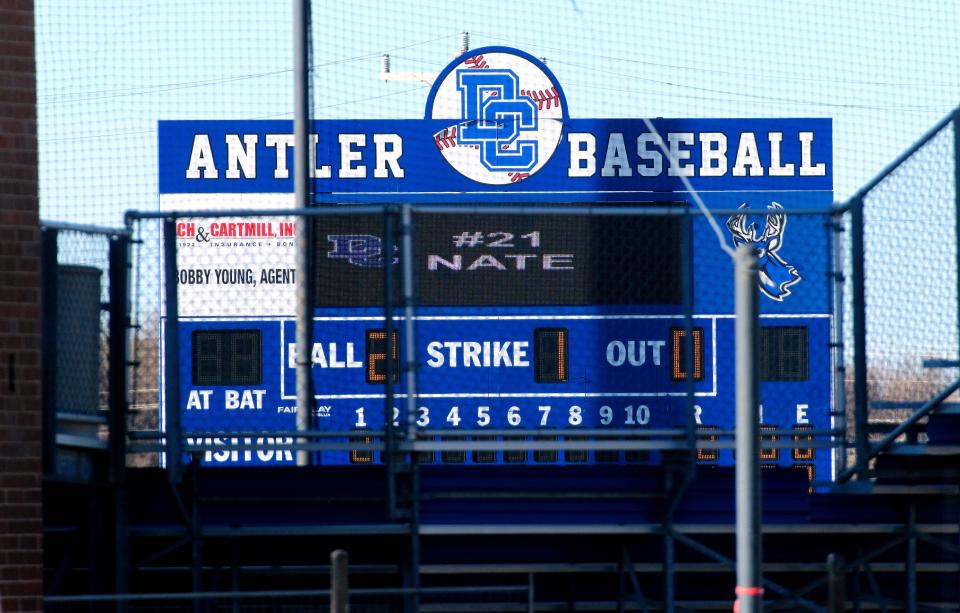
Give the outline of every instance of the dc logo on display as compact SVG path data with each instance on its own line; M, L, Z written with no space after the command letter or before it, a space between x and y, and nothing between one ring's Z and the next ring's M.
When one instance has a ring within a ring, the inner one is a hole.
M327 252L327 258L344 260L355 266L370 268L382 268L384 260L382 241L380 237L367 234L348 234L346 235L327 235L327 241L331 243L332 249ZM391 263L396 264L400 261L396 254L399 250L398 246L394 245L394 257Z
M489 185L501 185L519 182L529 178L544 166L558 147L562 136L563 120L567 117L565 99L558 83L543 63L525 53L507 48L489 47L474 51L456 60L441 73L434 85L427 102L427 118L456 122L444 126L432 136L439 152L454 169L467 178Z

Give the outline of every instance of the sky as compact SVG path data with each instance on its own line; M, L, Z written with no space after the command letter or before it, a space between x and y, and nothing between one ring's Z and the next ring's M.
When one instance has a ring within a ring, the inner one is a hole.
M835 197L839 202L847 198L960 103L960 4L952 0L813 1L801 3L759 1L657 2L614 0L547 0L522 4L510 1L358 0L348 3L312 4L312 117L317 118L422 118L429 87L416 81L385 81L380 78L381 55L390 54L392 72L437 73L459 53L462 32L469 32L471 49L491 45L511 46L545 59L564 89L571 116L586 118L691 117L832 117L834 124ZM124 210L157 208L157 120L292 118L292 2L118 0L78 3L68 0L36 0L41 216L48 220L120 226Z
M316 119L406 119L423 117L429 86L418 81L381 80L381 56L389 54L393 73L437 73L459 54L462 32L469 32L471 49L494 45L513 47L544 59L564 90L571 118L726 118L824 117L833 119L834 201L844 202L960 104L960 3L955 0L810 0L792 3L767 0L540 0L520 4L514 0L354 0L350 2L314 2L311 8L311 116ZM126 211L158 209L157 121L171 119L293 119L292 1L35 0L41 217L45 220L121 227ZM873 196L881 216L868 217L869 358L897 369L904 353L915 366L917 354L949 358L957 353L956 270L942 264L941 247L927 248L931 227L953 228L952 142L940 137Z

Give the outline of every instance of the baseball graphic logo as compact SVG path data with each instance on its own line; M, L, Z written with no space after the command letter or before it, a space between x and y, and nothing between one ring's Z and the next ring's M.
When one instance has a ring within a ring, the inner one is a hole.
M448 66L435 81L427 102L426 119L449 120L449 124L433 135L434 144L446 161L463 176L483 184L502 185L519 182L533 175L546 164L558 147L562 136L563 121L567 116L565 97L554 76L541 61L521 51L503 47L486 47L466 53Z

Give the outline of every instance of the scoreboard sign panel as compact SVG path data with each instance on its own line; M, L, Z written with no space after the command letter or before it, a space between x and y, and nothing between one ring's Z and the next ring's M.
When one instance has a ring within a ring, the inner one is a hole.
M579 438L578 431L655 429L684 425L691 404L702 429L731 430L734 423L733 275L731 262L706 218L696 215L688 242L681 217L667 213L692 205L691 186L713 210L727 211L717 219L726 246L750 243L760 250L762 421L770 436L808 441L810 429L829 430L832 395L830 240L822 218L790 213L829 207L832 201L831 121L824 119L581 119L569 118L566 98L555 76L538 60L516 50L488 47L459 58L438 77L420 120L334 120L313 122L310 157L315 206L332 207L346 203L478 204L485 213L414 212L415 361L419 366L415 424L426 431L470 430L479 441L487 430L516 430L514 437ZM180 411L184 432L200 434L211 447L204 461L217 464L293 463L292 453L274 450L276 432L295 430L295 220L284 217L217 217L177 219L177 253L181 360L175 365L182 385ZM382 218L376 214L315 217L313 252L315 281L312 364L316 403L310 409L314 428L364 437L364 431L383 429L385 416L405 425L401 317L396 317L390 344L383 312L385 265L399 271L399 250L388 253ZM159 123L161 211L292 208L292 123L279 121L164 121ZM658 462L658 453L601 451L426 453L420 460L452 464ZM824 479L832 474L828 452L798 446L792 453L765 451L765 464L797 465ZM536 214L536 206L597 204L664 209L664 215ZM376 452L318 452L313 460L324 465L380 462ZM684 258L692 258L692 320L688 328L683 297ZM730 464L731 451L702 450L701 462ZM385 410L387 372L393 372L397 408ZM503 204L530 204L530 215L495 213ZM236 432L263 432L255 441L232 440ZM216 449L231 442L248 443L244 450Z

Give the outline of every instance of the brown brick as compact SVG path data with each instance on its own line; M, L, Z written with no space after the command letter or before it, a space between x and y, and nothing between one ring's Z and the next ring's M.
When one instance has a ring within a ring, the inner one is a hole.
M17 7L7 6L7 4L17 4L4 1L0 3L0 23L4 23L6 27L12 28L17 27L33 31L34 20L32 7L23 6Z
M33 189L25 193L29 194L34 194L37 190L37 184L38 178L36 166L26 165L8 165L0 164L4 174L4 178L26 183L30 183L33 187ZM23 218L17 215L18 225L23 223ZM9 213L16 215L17 211L10 211ZM2 188L0 188L0 192L3 192Z
M42 417L39 411L34 408L33 410L22 411L16 415L15 422L15 426L23 428L33 428L38 429L41 423ZM39 398L39 394L35 397ZM37 406L35 402L33 406Z
M0 474L0 489L11 488L39 488L40 484L40 475L31 473L21 473L5 472Z
M17 540L19 548L30 550L36 550L40 549L41 542L42 538L38 535L20 535Z
M0 9L18 11L23 11L30 12L32 15L34 8L34 4L33 0L0 0Z
M33 1L29 0L0 0L0 106L3 110L0 119L0 232L6 238L0 245L0 417L0 611L42 611L41 429L40 394L39 284L40 280L37 177L36 90ZM15 386L11 390L6 372L7 360L15 357Z
M32 151L36 151L36 139L34 135L4 134L0 134L0 150L5 149L14 149Z
M0 149L0 165L4 165L4 167L27 166L31 166L35 167L37 163L37 153L34 151L25 151L21 149Z
M37 472L39 475L41 468L39 458L8 458L4 460L4 470L7 470L15 472Z
M33 87L25 86L5 86L0 82L0 101L9 106L20 105L32 105L36 104L36 92ZM0 81L3 81L2 77L0 77Z
M9 19L16 20L18 15L24 15L20 13L0 10L0 21L3 25L0 29L0 36L12 41L33 43L34 39L32 24L22 24L22 21L27 21L27 19L23 19L20 24L7 21Z
M0 457L4 457L6 462L14 459L25 459L34 458L39 456L37 445L23 444L27 442L23 436L19 436L19 443L14 444L8 443L0 444Z
M35 118L29 105L10 105L4 117L0 119L0 133L21 134L36 134Z
M12 41L0 39L0 55L8 56L33 57L34 49L34 45L32 41Z
M31 74L35 73L34 57L12 56L6 56L0 55L0 70L9 71L19 71L25 73Z
M31 91L35 93L36 87L36 78L35 74L28 72L8 70L0 70L0 88L8 90L18 90ZM16 34L12 34L7 38L12 41ZM3 36L3 32L0 28L0 36Z

